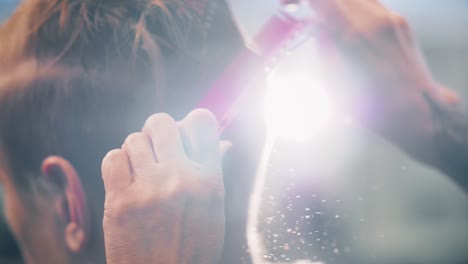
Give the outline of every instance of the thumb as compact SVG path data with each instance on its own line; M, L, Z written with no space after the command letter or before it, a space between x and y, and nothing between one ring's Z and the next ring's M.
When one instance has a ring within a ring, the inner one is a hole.
M232 142L226 140L222 140L219 145L220 150L221 158L224 158L225 154L231 149L233 145Z

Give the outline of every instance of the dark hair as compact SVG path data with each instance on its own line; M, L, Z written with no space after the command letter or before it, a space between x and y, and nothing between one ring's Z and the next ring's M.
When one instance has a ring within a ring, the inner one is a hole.
M114 69L106 73L77 67L73 68L57 64L51 67L40 67L36 61L28 61L15 67L0 83L0 143L2 150L6 153L7 161L17 187L28 187L38 174L43 159L50 155L60 155L70 160L79 172L86 187L101 187L99 174L100 162L105 153L113 148L119 147L125 136L141 127L145 118L157 108L151 102L156 96L152 78L141 79L124 69Z
M59 155L69 160L78 171L86 192L92 221L102 220L104 191L100 174L101 161L105 154L113 148L119 148L127 135L141 129L145 119L154 112L167 111L166 95L170 94L182 104L186 104L180 97L189 93L187 87L203 95L203 89L224 66L242 43L224 0L199 0L219 5L215 15L220 22L212 32L207 32L205 23L199 13L191 11L183 6L187 0L25 0L7 22L0 29L0 156L4 153L8 169L16 188L23 193L39 192L47 194L51 188L44 188L43 177L38 177L42 161L49 155ZM94 222L92 235L102 236L101 225ZM166 82L171 84L170 91L164 89ZM216 43L206 48L208 41Z
M159 47L175 50L184 44L181 40L189 30L188 21L197 21L191 15L189 11L182 11L182 0L171 1L167 0L26 0L20 5L12 16L0 29L0 55L2 59L0 65L7 66L21 59L33 57L40 60L45 59L74 66L79 65L86 67L105 67L110 63L116 63L120 60L126 63L139 61L137 65L155 56L158 51L153 49Z
M120 146L126 135L140 129L144 121L151 113L165 109L164 79L177 84L175 96L186 93L185 87L195 86L195 78L201 77L200 55L206 35L206 24L199 12L192 12L186 0L25 0L13 15L0 29L0 122L0 147L5 152L16 182L23 186L33 178L25 175L33 175L38 173L42 160L49 155L60 155L70 160L81 175L86 188L94 186L103 192L99 177L101 160L107 151ZM210 59L204 61L205 70L215 76L241 43L224 1L198 1L219 6L215 15L220 22L211 34L215 44L210 47Z
M179 39L189 18L187 13L180 11L179 1L145 0L29 0L23 2L12 16L0 29L0 146L5 153L15 181L20 186L25 186L31 179L28 175L38 174L42 160L49 155L60 155L70 160L82 176L85 185L101 187L99 174L100 162L105 153L113 148L119 147L126 135L140 129L146 116L160 109L163 98L157 94L163 87L164 73L161 68L165 58L184 53L183 41Z

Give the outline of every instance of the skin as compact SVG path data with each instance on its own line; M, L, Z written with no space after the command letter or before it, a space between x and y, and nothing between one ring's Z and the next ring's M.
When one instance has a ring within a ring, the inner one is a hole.
M66 224L61 217L57 214L61 198L44 197L36 193L25 193L14 186L7 173L7 169L2 168L0 175L0 179L5 191L5 215L11 230L21 247L21 253L26 263L74 263L69 261L68 254L69 250L65 241L65 228ZM44 243L45 239L49 243ZM40 248L36 245L42 245Z
M333 63L323 65L327 69L331 91L345 111L352 114L362 125L382 136L421 162L438 167L439 163L438 150L434 143L435 128L434 117L429 104L428 99L449 109L458 109L460 98L451 90L436 82L427 68L419 49L413 39L409 25L403 17L388 9L377 0L308 0L317 13L318 23L323 30L322 43L323 56ZM336 82L336 76L340 76L341 82Z
M457 109L459 105L459 98L454 92L434 81L424 62L419 50L412 37L408 24L403 17L384 7L378 0L308 0L319 16L317 21L325 33L322 38L324 55L328 62L332 58L332 63L326 65L332 93L342 106L344 111L351 113L364 126L385 138L418 160L435 167L441 167L437 147L434 143L435 131L434 117L428 100L450 109ZM155 198L143 203L139 202L124 203L127 211L121 212L119 217L104 218L104 228L106 235L106 245L111 245L106 252L111 263L144 263L160 259L159 248L166 249L175 255L166 263L186 258L184 254L177 256L176 249L156 239L159 235L157 227L151 228L151 224L142 222L134 210L138 212L148 209L144 215L160 216L161 207L157 204L176 205L167 214L176 214L168 221L173 221L173 228L183 225L180 219L183 206L181 199L167 199L167 190L152 189L148 190L148 185L131 184L130 167L139 165L128 165L128 160L132 160L130 145L146 145L150 144L145 138L149 133L134 136L140 138L140 143L124 144L123 148L109 153L103 163L103 177L126 178L125 183L121 186L131 186L131 192L137 196L136 201L148 196ZM106 193L106 204L111 200L125 200L126 194ZM121 237L129 237L132 232L138 232L137 241L121 244ZM144 169L138 169L144 174L148 173L158 179L157 168L151 173ZM167 239L177 239L179 233L169 233ZM145 251L145 246L153 241L153 251ZM332 82L339 75L346 81L340 83ZM124 218L125 228L119 228L119 218ZM148 164L154 162L152 159L145 161L146 157L141 157L141 162ZM203 199L201 193L199 197L191 196L194 200ZM180 143L174 143L181 152ZM146 156L152 156L148 147Z
M206 110L199 109L192 112L180 122L175 122L168 114L155 114L147 120L141 132L129 135L120 149L111 150L104 159L102 165L102 174L106 191L103 225L104 229L107 261L108 264L140 263L217 263L223 246L224 236L224 189L221 165L221 153L230 143L223 143L221 152L219 140L219 126L214 116Z
M219 142L219 125L210 111L198 109L192 112L180 122L175 122L168 114L156 114L148 118L141 132L129 135L120 149L111 150L102 162L102 175L106 192L103 223L106 252L99 247L101 241L91 241L93 230L90 224L92 218L86 205L86 197L78 174L71 163L59 156L50 156L43 161L42 173L37 180L37 187L24 191L15 185L7 167L1 167L0 179L5 192L5 215L12 231L21 246L21 252L26 263L105 263L104 252L107 257L107 263L216 263L219 259L223 246L224 238L224 188L221 165L222 156L231 146L229 142ZM1 155L1 165L7 164Z
M78 175L75 170L71 161L67 161L64 157L45 157L43 168L52 167L59 168L59 176L53 175L46 169L34 171L33 175L27 175L37 180L32 183L33 188L48 188L33 193L29 190L23 191L12 182L16 176L8 167L7 157L0 161L1 184L5 186L6 213L8 221L20 248L22 256L27 263L106 263L102 225L103 219L104 191L99 183L82 187L81 179L98 176L94 175ZM243 44L224 1L220 1L211 27L201 33L195 22L190 38L180 38L182 47L186 42L194 44L183 51L174 50L176 62L164 65L164 71L168 73L163 79L172 85L168 95L163 93L151 103L176 115L188 112L185 107L196 104L196 97L204 93L201 89L203 83L209 83L215 75L216 70L223 68L231 56ZM29 56L29 51L24 50L31 29L29 23L36 25L44 19L43 13L35 10L30 16L14 16L6 22L1 39L21 39L19 42L0 41L15 47L0 45L2 50L11 60L5 61L5 66ZM101 1L105 16L91 19L92 25L83 32L97 37L88 39L86 45L101 47L102 40L98 35L108 33L107 28L98 25L122 21L122 31L118 31L119 35L127 35L127 16L120 16L121 11L129 8L127 4L110 1ZM39 46L32 50L47 50L52 57L62 57L64 48L59 40L51 46L48 42L61 27L55 17L51 19L38 34L40 41L34 43ZM145 31L142 38L142 54L148 53L157 60L161 59L159 47L147 39L161 37L151 36ZM190 258L191 249L200 261L209 255L195 250L204 251L199 239L196 246L193 241L183 243L195 245L191 248L185 244L186 258ZM193 207L193 212L184 212L188 215L194 214L193 218L198 221L197 213L208 210L193 198L186 203L187 207ZM73 12L67 13L65 6L75 6L79 1L48 1L60 5L65 17L70 14L70 22L75 21ZM63 56L63 61L80 61L88 49L80 51L68 53ZM67 43L73 32L80 31L80 23L71 23L62 36ZM215 243L216 249L210 246L209 254L216 255L223 244L224 237L205 241ZM215 237L221 234L217 229L211 230L220 221L225 223L214 216L208 220L217 221L210 226L209 232ZM91 61L100 63L109 59L106 54L97 54ZM26 1L19 9L29 10L36 1ZM123 48L122 53L130 55L125 61L132 62L134 54ZM162 62L154 60L154 65L144 65L150 67L159 67ZM203 43L213 44L202 51L199 50ZM109 49L122 49L119 45L109 45ZM228 38L218 38L218 32L228 35ZM132 43L132 34L128 34L128 43ZM160 30L153 28L150 34L155 34ZM189 224L177 228L191 229ZM184 234L191 234L191 231L178 230ZM171 40L162 38L164 45ZM112 17L111 21L102 22L108 19L107 15ZM0 145L0 158L4 155ZM182 53L191 55L179 58ZM183 193L178 188L174 193ZM200 53L211 54L203 57ZM114 16L118 17L117 21L113 21ZM100 156L95 162L102 161ZM212 213L219 212L217 207ZM145 1L130 1L136 3ZM173 224L166 221L167 225ZM27 70L23 72L34 72ZM160 105L159 100L164 103Z
M217 260L223 239L222 197L220 193L220 171L213 170L216 165L199 168L200 163L187 148L182 148L180 143L186 136L179 136L182 140L172 141L172 155L161 155L154 145L153 129L146 128L139 134L132 134L121 149L112 151L103 161L103 177L106 188L105 216L103 221L106 241L106 253L109 263L148 263L159 259L163 263L212 263ZM434 81L428 71L412 38L408 25L402 17L387 9L375 0L308 0L317 12L320 23L333 47L327 46L325 56L333 56L335 63L329 65L329 74L346 78L350 72L357 72L360 77L347 79L346 88L338 84L332 89L343 105L343 110L350 112L365 126L386 138L419 160L435 166L439 164L437 150L433 143L434 131L433 115L426 99L428 97L439 104L456 109L459 99L453 92ZM6 213L12 228L22 247L27 263L86 263L74 254L85 249L86 224L78 219L68 220L71 214L63 211L63 202L70 208L82 208L83 201L69 199L61 192L51 196L43 197L36 194L25 195L15 188L11 181L8 168L3 166L0 173L6 194ZM74 172L63 160L52 160L52 165L62 168L62 176L72 185L78 181L70 175ZM201 213L214 203L216 210L209 210L215 217L207 219ZM174 121L165 116L166 128L172 127L172 135L178 135L174 129ZM73 188L64 192L69 195L80 191ZM189 202L195 204L192 211L184 205ZM191 238L209 243L201 245L194 242ZM136 156L142 150L142 165ZM37 213L35 219L28 218L32 211ZM42 243L45 237L50 237L50 243ZM46 181L47 185L54 186L54 182ZM185 127L184 122L176 126ZM198 239L204 236L209 236L204 240ZM187 238L181 240L181 233ZM199 175L205 175L209 181ZM182 219L195 220L186 222ZM173 157L167 159L158 157ZM148 146L152 147L152 154Z

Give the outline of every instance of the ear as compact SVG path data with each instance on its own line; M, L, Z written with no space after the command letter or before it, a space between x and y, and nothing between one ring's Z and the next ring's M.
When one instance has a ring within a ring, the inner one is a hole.
M70 251L77 252L81 250L84 246L86 238L88 235L88 213L85 193L84 193L79 176L72 164L67 160L58 156L50 156L45 159L42 164L42 172L46 179L48 181L60 190L60 194L63 195L63 206L59 206L55 208L57 214L65 224L64 237L66 244Z

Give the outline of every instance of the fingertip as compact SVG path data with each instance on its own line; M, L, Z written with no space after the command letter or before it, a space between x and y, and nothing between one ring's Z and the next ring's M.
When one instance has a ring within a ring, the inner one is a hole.
M192 111L188 114L184 120L188 120L188 122L196 122L203 126L217 129L214 131L219 131L219 124L217 119L213 113L207 109L201 108Z
M165 113L158 113L152 115L146 120L142 130L143 134L144 132L147 136L151 137L151 134L154 128L158 128L159 126L164 125L168 127L176 126L176 121L169 115Z
M233 145L233 143L229 141L225 140L224 140L220 142L220 153L222 158L224 157L227 152L231 149L232 149Z
M113 149L106 154L102 161L102 163L101 170L103 174L102 176L104 177L108 171L116 162L121 160L124 158L125 152L121 149Z
M106 156L103 159L101 168L104 185L106 192L115 192L130 185L132 181L132 177L131 172L129 159L125 151L121 149L115 149L108 152Z
M209 166L211 166L219 162L220 156L220 144L219 140L220 134L220 129L219 124L215 116L208 109L195 109L186 116L181 122L181 129L183 135L185 136L187 148L189 150L187 154L192 161Z
M186 157L178 125L174 119L169 115L165 113L159 113L153 115L146 121L142 131L151 141L155 157L157 157L157 162L178 162Z

